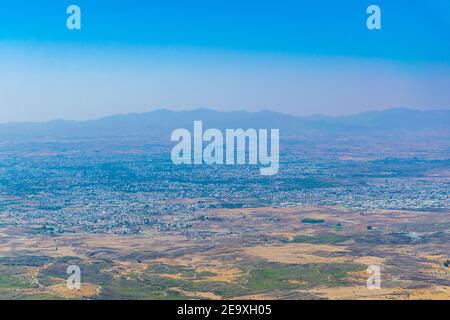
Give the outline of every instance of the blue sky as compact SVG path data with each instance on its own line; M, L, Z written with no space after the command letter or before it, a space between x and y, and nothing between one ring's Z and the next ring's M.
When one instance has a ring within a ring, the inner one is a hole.
M450 0L373 1L355 0L338 1L264 0L163 0L159 1L125 0L38 1L2 0L0 14L0 85L4 98L0 103L0 121L48 120L54 118L86 119L115 113L138 112L164 107L179 109L209 107L224 110L245 109L251 111L268 109L297 114L341 114L392 107L449 108L450 78ZM66 28L66 7L71 4L80 5L82 12L82 30L72 32ZM382 14L382 30L372 32L366 28L366 7L371 4L380 5ZM79 97L76 103L65 99L71 91ZM45 87L57 87L58 91L46 90Z

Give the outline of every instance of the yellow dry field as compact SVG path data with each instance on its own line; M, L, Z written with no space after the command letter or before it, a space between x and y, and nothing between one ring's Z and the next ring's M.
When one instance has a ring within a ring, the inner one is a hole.
M198 282L207 281L214 281L230 283L236 282L238 279L242 274L241 270L237 268L227 268L223 269L215 268L200 268L195 270L202 272L210 272L216 274L213 276L209 276L202 280L197 280Z
M197 255L193 256L185 256L178 258L161 258L148 261L149 264L163 264L167 265L189 267L193 269L198 273L203 273L207 272L215 275L206 276L204 279L192 280L196 282L202 282L215 281L231 283L235 282L242 274L241 269L228 266L222 261L218 259L212 259L208 256ZM185 279L184 274L158 274L161 276L173 279Z
M352 300L356 299L365 300L377 299L384 300L442 300L440 299L449 300L450 298L450 287L446 286L433 286L429 288L417 289L409 289L407 290L399 288L392 288L370 289L364 286L356 287L350 287L326 288L317 288L309 290L308 293L313 293L323 298L334 300Z
M204 292L198 291L200 292L185 291L179 288L173 287L175 288L170 288L171 290L176 291L183 294L183 295L194 298L201 298L213 300L219 300L223 298L211 292Z
M280 246L258 246L245 248L244 252L249 255L265 259L265 260L290 264L300 264L323 263L338 263L345 262L348 260L345 256L339 257L325 257L320 254L327 253L344 253L348 250L344 247L326 245L308 244L298 243L300 244L288 244Z
M110 268L103 269L102 272L109 273L113 274L114 277L127 277L133 274L138 274L143 272L147 270L149 266L148 264L142 263L138 263L129 261L113 260L114 264L116 265Z
M46 288L46 291L51 294L58 296L62 298L71 299L78 299L94 297L100 293L100 288L92 284L87 283L83 283L80 289L69 289L66 284L67 283L61 282L63 283L53 285Z

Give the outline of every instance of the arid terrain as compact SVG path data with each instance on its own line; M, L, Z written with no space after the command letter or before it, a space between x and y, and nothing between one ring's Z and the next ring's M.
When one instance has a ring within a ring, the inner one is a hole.
M450 299L450 170L448 112L422 112L395 108L385 112L362 114L347 118L335 118L305 119L269 112L256 113L228 113L200 110L180 114L167 111L115 118L84 123L38 124L25 133L42 139L24 137L0 142L0 299ZM272 128L277 122L281 130L279 172L273 176L261 176L260 167L249 164L231 165L177 165L171 161L170 129L191 126L191 120L205 119L205 128L228 128L239 127ZM81 272L81 289L71 289L66 284L76 274L68 274L68 269ZM156 127L162 129L161 135L150 138ZM377 289L377 270L380 270L381 287ZM11 127L4 127L5 134L11 134Z
M449 237L450 223L450 212L433 212L378 210L363 214L343 207L330 206L324 207L304 206L290 208L218 209L197 215L193 213L188 236L175 231L160 231L150 228L132 236L109 234L76 234L44 235L31 233L37 226L18 225L11 219L1 220L0 231L0 298L29 299L182 299L450 299ZM81 289L68 289L66 285L67 269L72 264L81 268ZM368 289L366 283L369 276L367 269L371 264L381 268L381 289Z

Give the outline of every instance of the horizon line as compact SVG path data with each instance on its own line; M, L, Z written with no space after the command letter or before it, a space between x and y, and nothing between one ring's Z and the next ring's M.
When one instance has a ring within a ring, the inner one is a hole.
M264 109L257 111L248 111L241 109L221 111L210 107L199 107L183 110L177 110L166 107L160 108L142 112L138 112L120 113L102 116L94 118L78 120L58 118L40 121L16 121L0 122L0 125L25 124L37 124L57 122L76 122L80 123L85 122L96 121L113 117L123 117L133 115L142 115L157 112L165 112L182 113L200 111L205 111L219 113L245 113L249 114L268 113L273 113L290 117L308 119L306 118L321 117L336 119L345 117L370 113L381 113L396 110L405 110L419 112L429 112L450 111L450 108L422 109L403 107L395 107L378 110L373 109L359 112L350 113L342 115L330 115L319 113L307 115L297 115L268 109Z

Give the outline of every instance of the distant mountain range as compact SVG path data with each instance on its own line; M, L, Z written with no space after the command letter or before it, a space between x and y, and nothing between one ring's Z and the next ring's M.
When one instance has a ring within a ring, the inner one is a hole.
M88 121L77 121L59 120L35 123L29 122L0 124L0 139L59 138L112 137L143 135L152 136L165 135L177 128L185 128L192 129L194 120L202 120L205 128L209 127L222 129L229 128L279 128L282 134L300 132L304 130L326 132L346 131L351 132L376 132L413 131L450 131L450 110L421 111L403 108L392 109L381 111L366 112L347 116L332 117L319 115L306 117L294 116L271 111L264 111L252 113L243 111L223 112L200 108L190 111L182 111L160 110L144 113L134 113L122 115L116 115Z

